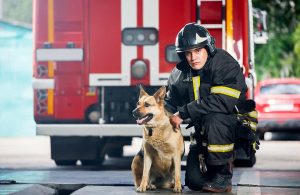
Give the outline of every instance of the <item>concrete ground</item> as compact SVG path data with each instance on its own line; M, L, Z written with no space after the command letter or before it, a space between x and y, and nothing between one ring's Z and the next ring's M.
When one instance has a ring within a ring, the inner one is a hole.
M135 139L132 146L125 146L125 158L108 158L102 167L84 167L80 166L68 167L57 167L50 159L50 146L48 137L35 137L33 138L0 138L0 195L5 194L28 194L32 195L39 194L66 194L84 195L89 194L137 194L134 188L131 173L129 168L132 157L138 150L140 146L140 139ZM226 194L300 194L300 154L299 156L300 145L300 141L262 141L261 148L257 154L257 164L252 168L235 168L233 179L233 189L231 193ZM173 194L172 190L158 190L146 192L142 194ZM185 187L182 194L199 194L199 192L192 191ZM182 171L182 183L184 183L184 171ZM200 192L202 194L210 194L208 193Z

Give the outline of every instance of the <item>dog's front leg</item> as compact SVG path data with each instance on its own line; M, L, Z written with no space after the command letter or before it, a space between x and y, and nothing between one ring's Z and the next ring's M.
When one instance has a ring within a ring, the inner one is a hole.
M142 180L140 185L137 189L138 192L144 192L146 191L149 179L149 175L150 169L152 162L151 158L146 154L146 151L144 157L144 162L143 173Z
M180 154L176 154L174 158L175 170L175 175L174 179L175 181L173 191L177 193L181 193L182 192L181 179L181 156Z

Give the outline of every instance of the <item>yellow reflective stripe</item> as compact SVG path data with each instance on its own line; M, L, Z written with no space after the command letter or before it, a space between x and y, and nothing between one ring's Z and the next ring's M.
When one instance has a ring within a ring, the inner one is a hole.
M48 0L48 41L49 43L53 43L54 39L54 0Z
M256 118L258 118L258 114L256 110L249 112L248 115L250 117L258 119Z
M218 145L208 145L208 151L211 152L228 152L233 151L234 146L233 142L232 144Z
M234 31L233 28L233 0L227 0L226 3L226 14L225 12L226 20L226 41L227 41L225 46L226 50L230 53L234 53L233 45L234 47L233 36ZM224 45L223 46L224 48Z
M250 126L253 131L256 131L257 127L257 123L253 122L250 122Z
M54 41L54 0L48 0L48 41L49 43L53 43ZM47 103L48 109L48 114L51 115L54 113L54 90L52 89L48 89L48 99ZM54 62L50 61L48 63L48 76L49 78L53 78L54 76Z
M48 76L49 78L53 78L54 76L54 62L50 61L48 61Z
M216 86L211 88L211 93L216 94L222 94L236 98L239 98L241 92L235 89L223 86Z
M257 127L257 122L253 122L248 120L243 120L243 124L245 124L249 126L250 126L250 128L254 131L256 131Z
M200 76L195 76L197 77L192 77L193 87L194 94L195 100L198 100L199 98L200 81Z
M48 114L51 115L54 113L54 90L52 89L48 89L48 98L47 102L48 108Z
M256 151L256 147L254 146L256 146L256 142L253 142L252 145L253 150Z

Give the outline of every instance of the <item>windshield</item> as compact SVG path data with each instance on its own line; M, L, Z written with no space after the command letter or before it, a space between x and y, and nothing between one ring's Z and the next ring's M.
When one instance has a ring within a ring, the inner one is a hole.
M284 83L286 84L274 84L268 85L261 87L260 92L262 94L300 94L300 84L290 84Z

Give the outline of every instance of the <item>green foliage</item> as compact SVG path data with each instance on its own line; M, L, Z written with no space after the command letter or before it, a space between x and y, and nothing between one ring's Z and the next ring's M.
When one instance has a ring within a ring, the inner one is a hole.
M267 11L268 15L268 27L269 39L266 45L255 45L255 60L256 68L258 76L258 80L271 77L300 77L300 25L298 24L300 19L300 0L278 0L274 1L266 0L253 0L253 6Z
M32 22L32 0L3 0L3 16L5 19L17 21L29 24L33 23Z
M294 52L293 71L293 74L298 76L299 78L300 72L300 24L298 24L296 29L292 35L292 39L294 44L293 52Z

